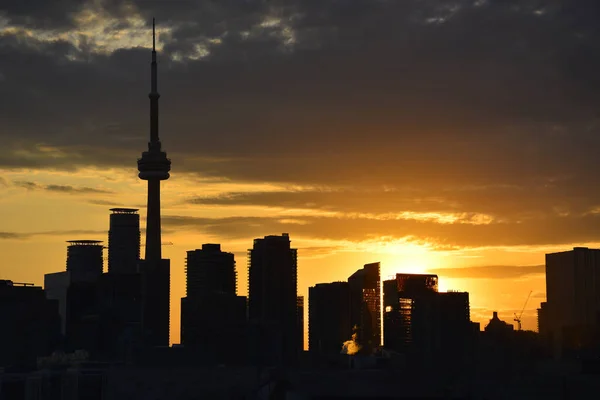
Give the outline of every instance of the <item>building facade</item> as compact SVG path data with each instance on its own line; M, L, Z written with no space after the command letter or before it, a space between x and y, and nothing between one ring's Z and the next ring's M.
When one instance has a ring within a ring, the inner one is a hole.
M305 304L304 300L304 296L297 296L296 318L298 341L298 345L301 352L304 350L304 304Z
M207 362L218 363L239 363L245 360L247 308L246 297L237 296L235 259L233 253L223 252L219 244L203 244L201 249L192 250L187 252L186 268L186 292L187 296L181 299L181 343L185 348L200 352Z
M103 248L102 241L94 240L73 240L68 241L66 267L66 271L70 273L71 282L94 282L103 272Z
M595 340L589 340L589 331L593 331L600 323L600 249L591 249L583 247L576 247L572 250L563 252L546 254L546 289L547 325L552 344L555 357L560 358L567 354L592 347L598 349L599 343Z
M35 366L37 357L48 355L61 344L61 331L60 317L58 311L58 300L48 300L43 289L32 284L15 283L9 280L0 280L0 319L2 326L0 330L0 367L26 367Z
M319 354L339 354L343 343L349 339L352 333L352 326L350 320L350 291L348 282L334 282L332 283L321 283L309 288L309 352Z
M431 362L450 358L458 360L468 353L472 332L470 317L469 295L465 292L438 292L438 275L420 274L397 274L395 279L384 281L384 347L402 353L419 362Z
M125 273L129 274L138 272L138 264L140 257L140 217L137 209L118 208L111 209L109 233L108 234L108 273Z
M281 344L282 359L284 363L295 363L300 351L298 338L297 303L297 250L291 248L291 242L288 234L284 233L280 236L267 236L261 239L255 239L253 248L248 251L249 273L249 319L277 331Z
M46 274L44 276L44 290L48 299L56 300L58 304L59 315L61 320L61 334L66 336L67 306L67 294L70 283L71 282L70 273L66 271Z
M352 275L348 279L350 294L350 321L353 326L357 326L358 341L367 352L381 345L381 297L380 262L365 264L363 268L357 271Z
M236 296L237 282L236 264L234 254L221 251L220 244L203 244L201 249L192 250L187 252L186 267L185 271L186 277L186 296L192 298L205 294L211 294L215 292L220 292Z

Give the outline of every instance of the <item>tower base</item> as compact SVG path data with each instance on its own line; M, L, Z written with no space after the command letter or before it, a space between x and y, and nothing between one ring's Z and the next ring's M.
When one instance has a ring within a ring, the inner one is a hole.
M142 279L142 321L143 341L145 347L159 347L170 346L170 259L161 259L158 263L145 260L140 260L139 269Z

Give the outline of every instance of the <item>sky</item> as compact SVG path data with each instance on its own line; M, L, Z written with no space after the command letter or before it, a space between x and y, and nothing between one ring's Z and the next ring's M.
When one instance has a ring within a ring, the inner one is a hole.
M161 141L172 162L171 179L162 184L163 242L163 256L172 259L171 341L178 344L180 300L185 294L184 252L214 242L236 255L239 294L247 294L246 252L254 238L287 232L299 254L298 293L307 297L309 285L344 280L365 263L380 261L384 280L398 272L430 272L439 274L441 290L469 291L472 319L485 325L494 311L510 323L533 291L523 315L523 329L536 330L536 309L545 298L544 254L579 246L600 247L600 186L596 184L600 143L600 48L600 4L593 0L566 2L555 0L182 0L178 1L108 0L6 0L0 10L0 278L43 285L43 274L65 269L67 239L107 239L109 207L139 207L145 227L146 185L137 178L136 160L147 146L149 126L151 19L157 17Z

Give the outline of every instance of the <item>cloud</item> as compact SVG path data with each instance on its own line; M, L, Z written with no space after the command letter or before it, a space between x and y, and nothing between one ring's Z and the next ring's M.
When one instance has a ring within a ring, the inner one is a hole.
M53 192L69 194L114 194L114 192L109 190L87 187L76 187L68 185L42 185L35 182L27 181L16 181L12 183L16 186L30 190L43 190Z
M0 239L5 239L3 240L10 239L16 239L18 240L25 239L30 236L30 235L22 233L8 232L0 232Z
M543 221L533 220L516 223L494 223L482 225L464 224L440 224L436 222L400 219L382 219L302 216L303 224L291 223L279 217L246 217L202 218L185 216L167 215L162 218L163 225L175 229L194 231L229 239L245 239L262 236L270 232L288 232L293 236L326 240L333 240L359 242L367 240L405 240L428 244L432 250L447 251L474 248L502 246L530 246L559 245L570 246L575 243L582 243L600 241L600 236L597 232L598 216L581 218L561 217Z
M539 265L537 266L483 266L475 267L453 268L447 268L432 270L428 272L450 278L486 279L514 279L530 275L545 274L545 265Z
M86 193L107 194L111 194L115 192L109 190L101 189L86 187L75 187L67 185L46 185L45 190L56 192L67 193L72 193L81 194Z
M241 204L377 214L404 212L491 216L495 224L455 226L417 221L376 221L365 218L301 219L307 224L293 228L302 233L324 232L361 241L370 235L414 236L439 241L441 245L503 245L594 241L600 193L594 173L600 166L595 150L600 146L598 117L600 80L600 32L596 25L600 5L588 0L570 6L557 1L455 1L452 6L440 1L313 0L268 2L227 0L218 2L101 2L87 23L82 18L83 2L35 2L26 8L13 2L2 9L8 28L0 28L0 74L0 117L4 124L0 167L8 169L57 169L71 171L90 167L135 169L135 158L146 147L148 120L149 19L160 14L159 89L161 93L161 139L173 162L173 179L178 173L232 181L267 182L293 186L336 188L331 191L312 190L296 193L232 193L228 197L193 199L198 204L229 205ZM271 220L235 221L277 229L291 225ZM213 231L226 232L234 222L208 221ZM252 235L258 229L250 224L239 229ZM106 45L112 34L123 36ZM110 33L95 34L104 25ZM359 229L358 233L343 233L344 229Z
M0 240L25 240L35 236L88 236L92 235L97 237L101 235L103 237L106 235L106 231L88 230L57 230L53 231L29 232L0 232Z

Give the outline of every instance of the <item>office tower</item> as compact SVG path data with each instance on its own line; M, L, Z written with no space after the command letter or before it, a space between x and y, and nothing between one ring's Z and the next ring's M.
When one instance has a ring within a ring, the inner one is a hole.
M140 219L137 209L118 208L111 209L109 234L108 235L108 273L137 273L140 256Z
M37 357L49 355L55 350L60 343L60 318L58 312L58 301L47 299L42 288L29 284L16 283L9 280L0 280L0 319L2 327L0 331L0 367L23 366L35 367Z
M99 322L98 331L99 338L97 345L98 352L107 360L131 360L135 348L140 346L142 342L141 312L142 306L141 275L136 273L105 273L99 279L96 288L96 305Z
M297 306L297 250L291 248L289 235L285 233L280 236L266 236L262 239L255 239L253 248L249 252L249 318L273 330L277 331L280 338L273 343L281 343L281 347L272 351L280 352L282 363L293 363L297 358L300 348L298 347L296 310Z
M155 39L155 28L153 19L153 44L151 68L150 119L150 140L148 144L148 151L143 152L138 162L139 178L148 182L147 218L146 235L145 258L139 265L139 269L142 276L143 308L142 319L145 341L148 346L169 346L170 306L170 260L162 259L161 248L160 180L168 180L171 162L167 157L166 152L162 151L158 131L158 100L160 96L157 87L157 69Z
M92 281L72 281L67 289L66 322L66 351L71 352L78 350L87 350L94 358L98 352L100 321L98 309L97 294L97 288L98 280Z
M428 295L438 293L438 276L427 274L396 274L395 279L383 281L384 296L383 294L384 306L384 347L405 353L410 351L413 341L415 327L413 323L414 317L414 303L417 298L423 299Z
M236 295L237 279L236 266L233 254L221 251L220 244L203 244L201 249L192 250L187 252L186 269L186 293L188 297L194 297L197 295L219 292Z
M303 351L304 347L304 296L297 296L296 314L297 322L298 345L300 350Z
M581 247L576 247L570 251L546 254L546 298L548 330L553 344L554 355L558 358L593 347L598 349L599 345L596 339L589 339L594 336L593 332L600 323L600 250Z
M66 336L67 306L67 292L71 281L70 277L70 273L66 271L46 274L44 276L44 290L48 299L55 300L58 302L58 310L61 322L61 334Z
M380 287L381 283L380 278L380 262L363 265L365 266L356 272L348 278L350 293L350 319L352 326L357 326L358 341L365 351L368 352L381 345L381 310Z
M397 274L395 279L384 281L384 346L407 355L417 362L431 362L445 358L458 360L466 355L469 349L472 327L470 320L469 295L465 292L450 292L442 293L438 292L438 279L437 275L419 274Z
M428 344L434 357L443 357L447 359L460 359L465 357L471 349L472 339L472 331L473 327L470 320L470 301L468 292L450 291L448 292L441 292L437 294L436 312L439 326L438 331L432 336L433 342ZM425 323L429 322L425 319Z
M348 282L334 282L332 283L321 283L309 288L309 335L309 350L311 353L324 354L339 354L343 343L351 338L352 330L352 326L350 320L350 291Z
M222 252L219 244L203 244L201 249L192 250L187 252L186 268L186 292L187 296L181 299L181 342L185 347L200 351L205 362L226 363L241 361L245 349L240 349L240 344L245 340L244 335L247 312L246 297L236 295L236 278L235 261L233 253Z
M92 240L74 240L68 242L67 252L66 271L70 273L71 280L74 282L93 282L103 273L103 250L102 241Z
M76 294L80 292L77 288L72 289L71 299L69 299L69 290L72 285L82 288L83 296L86 297L92 296L84 291L88 290L91 294L95 292L95 284L102 275L103 267L103 250L102 241L90 240L74 240L68 242L66 262L66 271L54 273L45 274L44 279L44 290L47 298L53 300L57 301L60 320L61 333L69 342L69 338L73 333L73 322L68 319L74 315L73 307L77 308L80 300ZM70 301L73 305L69 306Z

